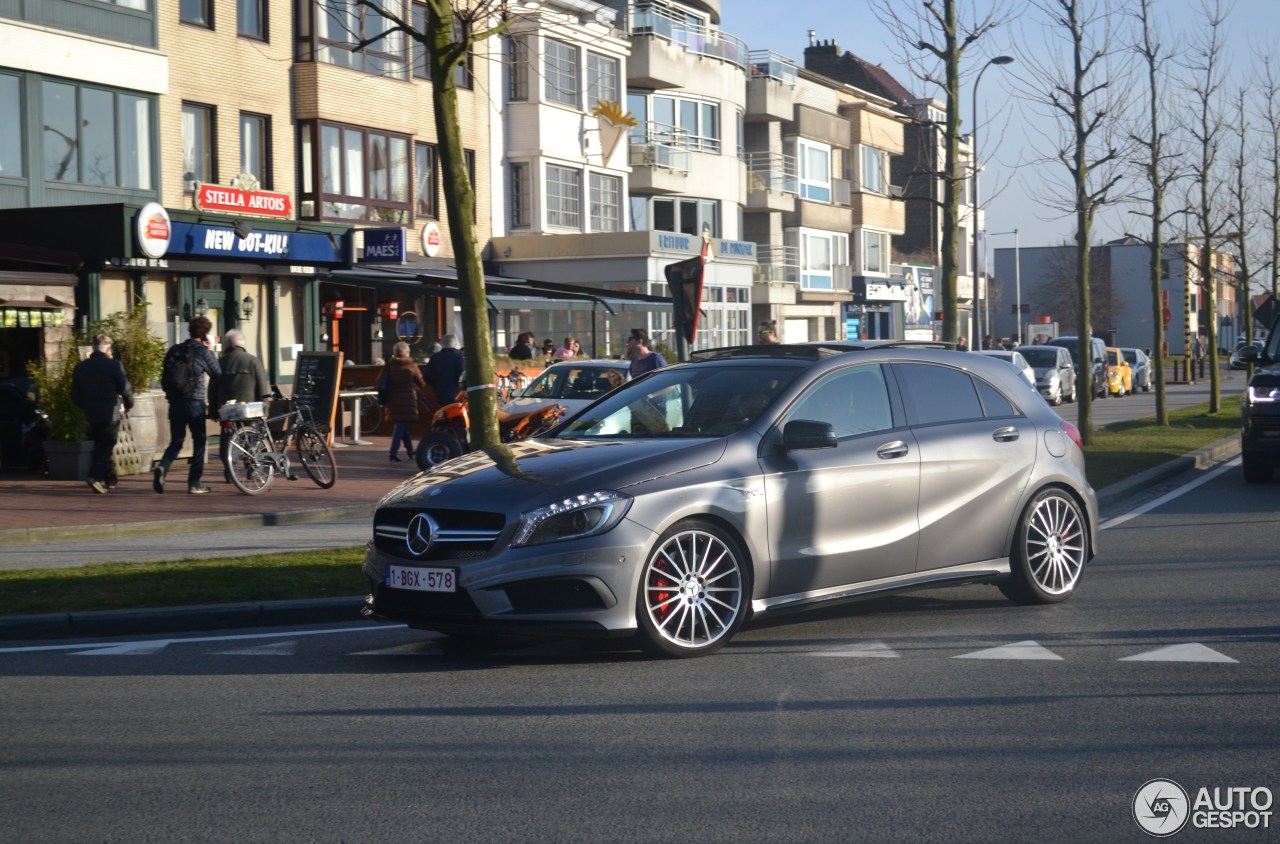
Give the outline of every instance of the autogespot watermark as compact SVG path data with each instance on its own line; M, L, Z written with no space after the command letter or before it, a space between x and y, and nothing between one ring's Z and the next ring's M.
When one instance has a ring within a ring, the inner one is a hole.
M1141 786L1133 798L1133 817L1144 831L1155 837L1168 837L1180 831L1189 823L1195 829L1270 829L1273 795L1267 787L1232 786L1228 787L1200 787L1193 798L1182 786L1170 779L1152 779Z

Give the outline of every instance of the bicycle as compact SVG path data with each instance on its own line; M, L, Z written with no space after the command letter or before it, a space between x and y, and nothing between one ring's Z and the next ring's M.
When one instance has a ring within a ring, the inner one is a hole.
M362 395L357 402L357 410L360 420L360 429L363 434L375 434L383 422L384 414L383 407L376 395Z
M242 406L232 405L218 411L223 424L237 428L229 443L227 468L233 483L242 493L255 496L270 488L275 474L281 474L291 481L298 478L291 472L288 451L291 442L303 467L315 483L323 489L331 488L337 481L337 467L327 440L327 427L312 420L310 407L295 405L287 412L271 417L260 415L255 418L227 418L245 412L231 409ZM272 433L273 424L282 431L278 437Z

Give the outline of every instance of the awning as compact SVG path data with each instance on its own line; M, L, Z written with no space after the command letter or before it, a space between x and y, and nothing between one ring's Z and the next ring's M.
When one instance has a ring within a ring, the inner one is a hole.
M0 307L5 308L50 309L75 308L74 303L61 301L52 296L46 295L43 299L35 300L0 299Z

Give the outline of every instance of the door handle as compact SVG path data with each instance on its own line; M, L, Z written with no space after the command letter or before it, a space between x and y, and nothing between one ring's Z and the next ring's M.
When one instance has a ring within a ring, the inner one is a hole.
M882 459L893 459L905 456L908 452L908 447L906 443L902 441L895 441L882 445L877 450L877 456Z
M993 439L998 442L1011 442L1019 439L1020 433L1016 427L1009 426L998 429L993 433Z

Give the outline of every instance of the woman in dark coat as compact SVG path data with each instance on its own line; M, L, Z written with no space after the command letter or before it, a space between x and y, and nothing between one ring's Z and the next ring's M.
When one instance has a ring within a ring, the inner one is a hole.
M395 345L392 358L387 364L388 381L387 418L394 423L390 447L390 462L402 462L397 455L402 440L408 457L412 459L414 452L409 433L409 424L419 419L418 407L419 399L426 389L426 385L416 362L410 354L410 349L407 343L402 342Z

